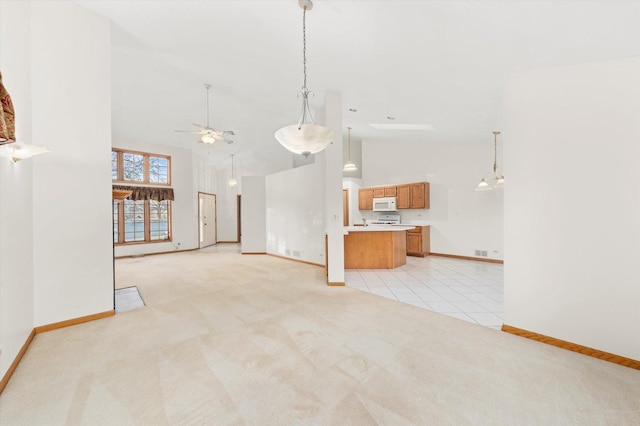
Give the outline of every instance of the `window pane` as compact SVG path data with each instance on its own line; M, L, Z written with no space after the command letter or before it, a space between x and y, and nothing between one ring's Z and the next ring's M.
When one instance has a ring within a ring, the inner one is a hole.
M111 154L112 170L112 180L117 180L118 176L118 172L117 156L117 152L113 152L112 150Z
M162 201L160 202L152 200L150 202L150 240L166 240L170 239L169 230L169 201Z
M113 201L113 239L114 243L117 243L118 241L118 203L115 201Z
M125 233L124 238L124 242L144 241L144 201L140 200L138 201L124 200L124 229Z
M149 181L155 183L168 183L168 162L167 158L157 157L149 157Z
M143 155L128 153L123 153L123 166L124 180L133 181L144 182L144 157Z

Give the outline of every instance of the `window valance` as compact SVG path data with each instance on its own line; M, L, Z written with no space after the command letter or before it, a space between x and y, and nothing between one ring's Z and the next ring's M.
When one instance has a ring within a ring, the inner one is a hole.
M0 145L11 143L16 141L15 134L15 113L11 98L2 83L2 76L0 72Z
M174 192L172 188L152 187L133 186L125 185L113 185L113 189L118 190L132 191L132 194L127 199L134 201L143 200L165 201L164 200L174 201Z

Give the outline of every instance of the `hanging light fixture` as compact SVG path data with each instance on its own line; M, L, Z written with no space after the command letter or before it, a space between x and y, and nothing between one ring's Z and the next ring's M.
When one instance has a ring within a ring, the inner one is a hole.
M498 131L494 131L494 157L493 172L494 174L493 179L495 182L494 187L501 187L504 183L504 175L498 175L497 171L498 167L497 162L497 136L501 133ZM488 191L493 189L485 180L483 177L481 181L475 189L477 191Z
M233 187L237 186L237 181L234 177L234 161L233 163L234 154L231 154L231 177L228 181L228 185L229 187Z
M299 97L302 97L302 109L301 116L297 124L284 127L275 132L275 137L281 145L290 151L307 157L323 150L331 143L333 136L332 130L326 127L315 124L309 108L308 99L310 92L307 87L306 56L306 14L307 10L311 10L313 6L312 0L298 0L298 4L303 10L303 68L304 76L302 88ZM311 123L306 123L308 118Z
M350 153L351 153L350 143L350 139L351 127L348 127L348 161L344 166L343 171L355 171L357 170L357 166L351 161Z
M18 141L0 147L0 155L5 156L10 158L12 162L16 163L22 160L38 155L49 152L48 148L40 147L22 142Z

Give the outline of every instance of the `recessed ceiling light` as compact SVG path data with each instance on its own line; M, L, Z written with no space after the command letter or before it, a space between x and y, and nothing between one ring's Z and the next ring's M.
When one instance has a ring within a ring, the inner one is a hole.
M390 120L395 120L395 117L391 116L387 116L387 119Z
M349 111L352 112L357 112L357 109L351 108L349 108Z
M431 125L427 124L404 124L396 123L398 124L386 123L382 123L378 124L368 124L373 128L381 130L432 130L435 128Z

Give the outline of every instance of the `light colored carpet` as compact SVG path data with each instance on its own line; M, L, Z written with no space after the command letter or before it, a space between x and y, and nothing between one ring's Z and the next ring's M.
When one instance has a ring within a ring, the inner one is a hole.
M0 399L0 425L45 425L68 424L107 425L226 424L276 425L299 424L324 425L453 425L476 424L547 425L640 425L640 371L608 363L353 289L325 286L324 269L268 256L240 256L235 245L192 252L117 260L118 286L138 285L148 307L101 320L37 335Z

